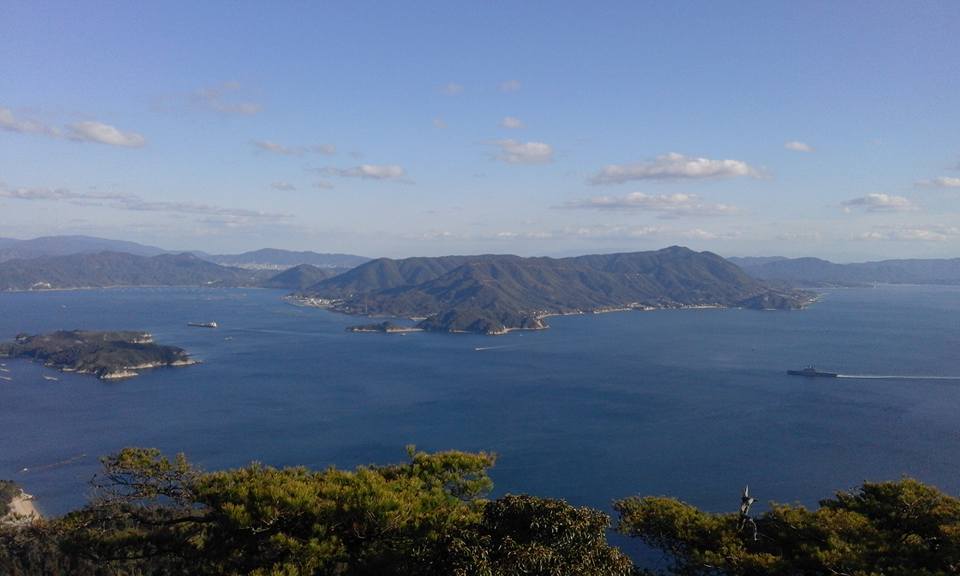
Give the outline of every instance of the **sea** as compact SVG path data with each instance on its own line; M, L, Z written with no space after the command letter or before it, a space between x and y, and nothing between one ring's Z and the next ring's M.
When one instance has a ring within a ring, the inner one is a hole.
M13 479L34 495L42 513L58 515L85 503L101 457L127 446L155 447L171 455L181 452L205 471L237 467L256 461L275 466L339 467L402 462L407 444L428 451L453 449L496 452L495 494L530 493L612 512L613 500L633 495L671 495L714 512L736 511L746 484L762 509L771 501L808 504L863 483L911 476L960 495L960 287L882 286L824 291L818 303L800 312L711 309L608 313L549 318L549 330L504 335L348 333L345 328L365 320L287 303L283 291L249 289L133 288L0 294L0 339L61 329L146 330L160 343L182 346L203 363L195 366L149 370L130 380L103 382L91 376L60 373L29 361L5 359L0 381L0 479ZM854 377L804 379L785 373L808 365ZM187 327L188 322L212 322L218 329Z

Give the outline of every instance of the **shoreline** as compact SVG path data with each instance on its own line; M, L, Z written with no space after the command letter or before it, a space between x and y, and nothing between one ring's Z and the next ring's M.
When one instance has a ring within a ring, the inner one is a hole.
M752 309L741 306L730 306L719 304L698 304L653 306L634 302L625 305L607 306L591 309L560 312L542 312L532 316L542 326L518 327L505 327L501 330L486 332L476 332L465 330L433 331L420 328L408 328L387 332L431 332L453 334L476 334L490 336L499 336L518 331L537 331L546 330L551 327L542 320L553 317L605 314L627 312L649 312L669 310L717 310ZM296 307L317 308L351 317L384 318L402 318L412 321L424 320L426 317L410 317L391 315L367 315L349 312L336 307L336 300L298 296L292 293L282 298L285 302ZM803 310L819 301L823 294L817 293L794 310ZM357 327L347 327L348 331L357 333L384 332L383 330L354 329ZM758 309L756 311L779 310L779 309Z

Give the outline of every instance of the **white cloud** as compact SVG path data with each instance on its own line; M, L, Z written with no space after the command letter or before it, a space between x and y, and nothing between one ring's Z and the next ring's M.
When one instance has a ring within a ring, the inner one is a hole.
M699 157L690 157L675 152L656 157L653 161L608 165L590 179L592 184L617 184L638 180L702 179L749 176L758 176L758 172L745 162L737 160L717 160Z
M355 178L377 180L392 180L405 181L406 171L400 165L386 165L362 164L356 167L341 169L343 168L328 167L320 170L321 174L350 178Z
M501 127L509 129L518 129L524 127L523 121L516 117L510 116L506 116L501 120L500 125Z
M800 152L813 152L815 149L810 145L800 141L793 140L785 142L784 147L785 149Z
M60 131L56 128L47 125L39 121L17 118L10 109L0 107L0 129L7 131L25 134L38 134L52 136L56 137L60 135Z
M271 183L271 187L275 190L282 191L292 191L296 190L296 186L291 183L283 181L279 181Z
M937 178L917 181L916 185L920 187L947 188L960 188L960 177L939 177Z
M227 82L222 84L197 90L193 96L194 101L206 108L220 113L240 115L255 115L263 109L259 104L249 101L231 101L227 98L241 89L240 84L236 82Z
M492 143L500 148L500 153L495 156L504 162L512 164L544 164L552 162L554 152L552 147L546 143L538 142L521 142L511 139L503 139Z
M850 208L861 208L869 212L903 212L916 210L917 208L910 200L904 197L885 194L883 193L872 193L864 196L851 199L843 202L842 204L848 212Z
M515 79L511 79L500 83L498 87L500 92L507 93L516 92L520 90L522 86L520 81Z
M464 86L458 83L451 82L446 84L440 88L441 92L445 94L450 96L462 94L464 90Z
M91 142L123 147L141 147L146 143L146 139L141 134L133 132L124 132L111 125L91 120L78 122L67 126L63 129L51 126L39 121L17 118L8 108L0 108L0 129L23 134L35 134L49 136L55 138L65 138L76 141Z
M122 147L141 147L146 143L146 139L140 134L133 132L123 132L113 126L95 121L84 121L68 126L69 132L68 137L72 140L93 142Z
M432 121L433 125L435 128L444 129L448 127L448 125L443 119L439 117L435 117Z
M683 193L656 195L649 195L642 192L635 192L622 196L602 196L566 203L561 207L565 208L606 210L611 211L642 211L657 212L670 216L692 215L703 216L711 216L732 214L738 211L733 205L702 203L697 195Z
M137 195L120 193L77 192L61 188L54 189L46 188L11 188L0 182L0 198L6 198L29 201L62 201L82 205L106 206L114 209L147 212L166 212L179 215L190 214L233 218L248 221L258 220L267 221L282 221L293 217L288 214L258 211L238 208L229 208L212 205L188 202L147 201Z
M5 198L30 201L34 200L69 201L79 204L97 204L107 200L116 200L121 201L128 200L130 196L116 193L76 192L62 188L55 189L38 187L32 188L11 188L0 182L0 198Z
M856 237L862 240L885 241L914 241L941 242L960 237L960 227L942 226L905 226L901 227L893 227L877 228L861 234Z
M325 181L318 181L313 184L313 186L318 189L325 190L333 189L335 187L332 183Z

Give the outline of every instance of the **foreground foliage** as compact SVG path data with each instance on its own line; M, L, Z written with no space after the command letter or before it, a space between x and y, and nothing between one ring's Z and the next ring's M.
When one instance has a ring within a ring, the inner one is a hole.
M960 501L914 480L906 479L899 482L866 483L856 491L839 493L833 498L821 501L819 510L811 511L799 506L773 505L771 510L755 518L756 531L737 514L708 514L678 500L667 498L630 498L614 504L620 516L618 529L668 553L673 561L672 573L686 575L843 575L928 576L960 573Z
M300 468L277 469L256 464L230 472L200 473L181 456L169 461L154 450L128 449L104 460L104 473L95 480L98 495L90 505L64 517L20 531L9 530L0 535L0 574L233 574L278 575L334 574L338 575L443 574L459 575L556 574L629 574L631 562L604 540L609 521L603 513L553 500L510 496L491 502L482 499L493 486L486 471L494 464L494 455L451 452L428 454L410 449L407 464L361 467L352 472L332 468L318 472Z
M278 469L256 464L236 470L203 473L181 456L168 460L155 450L127 449L104 460L104 472L94 480L95 496L89 505L65 516L24 527L0 529L0 574L15 576L58 575L248 574L258 576L332 575L543 576L623 576L645 574L606 539L610 518L600 511L527 495L510 495L494 500L484 499L493 486L487 472L496 460L492 454L451 452L429 454L410 448L408 462L390 466L364 466L354 470L290 468ZM898 482L872 483L823 501L812 511L799 506L775 505L761 515L710 514L672 498L636 497L617 501L618 530L662 551L670 563L666 573L682 575L943 575L960 573L960 501L909 478Z

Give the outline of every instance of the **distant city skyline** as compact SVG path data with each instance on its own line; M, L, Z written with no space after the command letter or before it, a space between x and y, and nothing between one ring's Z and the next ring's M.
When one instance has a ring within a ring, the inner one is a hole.
M129 240L168 249L234 253L265 247L394 257L478 253L556 256L651 249L677 244L730 256L815 256L842 262L901 257L960 257L960 117L956 2L758 2L493 4L436 2L408 6L371 3L164 3L156 5L18 2L5 4L0 46L0 238L77 234Z

